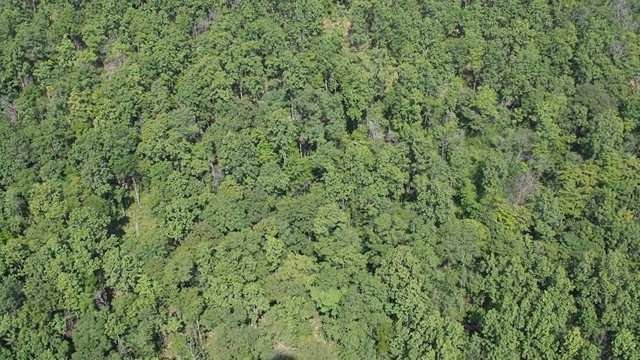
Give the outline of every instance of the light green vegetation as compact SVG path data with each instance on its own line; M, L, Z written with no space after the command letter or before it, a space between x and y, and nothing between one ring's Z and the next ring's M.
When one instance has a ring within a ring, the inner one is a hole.
M640 137L640 48L637 0L226 0L1 0L0 5L0 358L21 360L88 359L500 359L640 359Z

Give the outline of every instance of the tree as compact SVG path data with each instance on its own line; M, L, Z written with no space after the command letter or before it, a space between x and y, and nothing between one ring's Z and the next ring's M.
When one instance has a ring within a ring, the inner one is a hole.
M633 1L579 2L573 0L419 1L402 0L186 1L4 0L0 8L0 358L15 359L232 359L243 358L366 359L557 358L564 359L637 358L640 329L637 281L640 261L639 178L640 50Z

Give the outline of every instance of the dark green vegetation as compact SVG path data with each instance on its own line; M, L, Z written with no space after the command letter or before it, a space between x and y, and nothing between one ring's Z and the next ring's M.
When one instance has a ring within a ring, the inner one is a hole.
M640 359L640 163L640 49L637 0L423 0L283 1L229 0L225 3L200 0L2 0L0 4L0 359Z

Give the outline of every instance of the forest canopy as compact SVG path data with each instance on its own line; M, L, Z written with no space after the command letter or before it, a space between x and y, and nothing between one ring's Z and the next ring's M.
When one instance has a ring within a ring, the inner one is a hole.
M640 22L637 0L5 0L0 1L0 358L21 360L232 359L640 359Z

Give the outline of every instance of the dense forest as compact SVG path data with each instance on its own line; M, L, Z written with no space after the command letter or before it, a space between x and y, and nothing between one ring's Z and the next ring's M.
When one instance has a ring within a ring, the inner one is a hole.
M21 360L88 359L264 359L640 359L640 20L639 0L1 0L0 5L0 358Z

